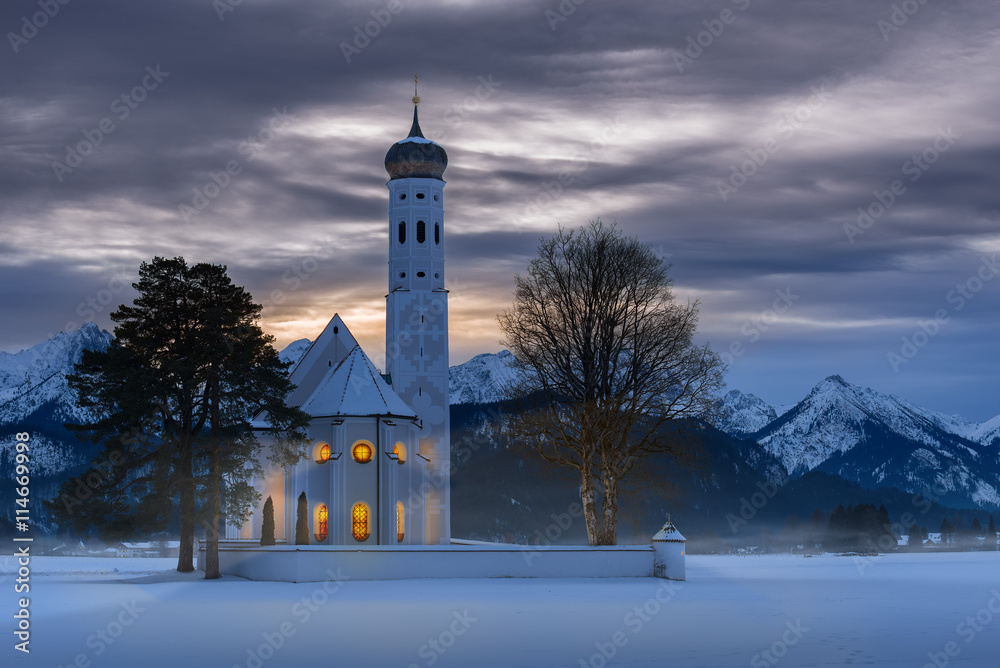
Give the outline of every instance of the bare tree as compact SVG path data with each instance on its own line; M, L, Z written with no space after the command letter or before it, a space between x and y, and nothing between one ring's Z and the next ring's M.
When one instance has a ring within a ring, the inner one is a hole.
M617 227L597 220L575 231L561 228L555 236L543 240L525 276L516 275L513 305L497 316L505 346L513 353L519 373L507 392L513 397L526 397L507 425L512 439L550 463L577 471L589 542L593 545L615 544L619 494L626 479L643 468L647 456L661 452L681 456L684 445L678 437L685 423L712 412L714 398L722 386L723 362L708 346L694 345L699 303L680 305L674 301L667 267L649 246L623 235Z

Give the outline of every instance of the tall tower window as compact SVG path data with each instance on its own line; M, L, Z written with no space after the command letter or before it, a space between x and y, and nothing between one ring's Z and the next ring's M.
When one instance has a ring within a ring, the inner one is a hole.
M315 535L317 542L325 541L328 535L328 509L326 505L321 503L317 505L315 521L316 530Z
M405 221L400 221L398 228L398 240L400 245L405 244L406 236L406 225Z
M356 541L361 542L367 540L370 535L371 530L370 523L370 512L367 505L359 502L353 506L351 513L352 536Z
M423 244L425 241L425 221L421 220L418 220L416 225L416 238L418 244Z
M396 520L397 542L402 542L405 535L405 512L403 504L397 500L396 509Z
M440 224L437 222L435 222L434 231L434 241L435 245L440 244Z

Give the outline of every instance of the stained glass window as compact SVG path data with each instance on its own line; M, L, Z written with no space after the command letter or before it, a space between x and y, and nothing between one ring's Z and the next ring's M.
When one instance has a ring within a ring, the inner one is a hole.
M355 461L359 463L367 463L372 460L373 452L373 448L369 443L362 441L355 444L352 450L352 455Z
M402 542L404 538L405 528L404 506L401 502L397 502L396 507L396 518L397 542Z
M324 463L328 462L330 458L331 452L330 445L324 444L320 449L317 458L317 463Z
M362 542L366 540L370 535L369 507L363 503L356 503L352 509L351 519L352 523L352 535L356 541Z
M327 539L328 533L328 507L324 504L319 504L317 511L316 522L316 527L317 527L315 536L317 541L321 542Z

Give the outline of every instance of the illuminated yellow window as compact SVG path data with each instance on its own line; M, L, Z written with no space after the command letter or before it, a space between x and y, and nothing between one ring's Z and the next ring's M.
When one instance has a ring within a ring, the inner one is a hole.
M402 442L397 442L394 447L393 451L397 458L398 462L402 464L406 461L406 448Z
M368 506L363 503L356 503L352 509L351 519L352 523L352 535L356 541L363 542L370 536L370 515Z
M404 507L401 502L397 502L396 507L396 520L397 542L402 542L405 534L405 524Z
M317 454L316 459L317 463L325 463L330 460L331 452L330 446L327 444L323 444L320 448Z
M352 456L357 463L367 463L372 460L373 450L371 444L364 441L360 441L353 446L352 451Z
M316 518L315 522L316 530L315 537L318 542L324 541L328 535L328 507L324 504L318 504L316 512Z

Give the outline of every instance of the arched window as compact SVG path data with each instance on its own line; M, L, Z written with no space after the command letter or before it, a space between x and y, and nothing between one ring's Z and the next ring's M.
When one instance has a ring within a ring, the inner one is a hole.
M400 464L405 463L407 455L405 445L401 442L397 442L394 447L393 452L396 456L398 461Z
M425 241L425 221L421 220L418 220L416 230L416 238L418 244L423 244Z
M326 505L321 503L317 506L314 524L316 527L315 537L318 543L325 541L328 535L328 509Z
M396 520L397 542L402 542L405 534L405 513L403 504L397 500L396 509Z
M373 448L371 444L365 441L360 441L352 447L352 456L355 461L362 464L370 462L373 456Z
M315 456L315 461L320 464L326 463L330 460L331 454L331 450L328 444L323 443L319 446Z
M358 503L353 506L351 513L352 536L356 541L361 542L367 540L370 535L370 514L368 506L363 503Z
M405 244L406 236L406 226L405 221L400 221L398 229L398 240L400 245Z
M435 244L440 244L440 224L436 222L434 228L434 240Z

